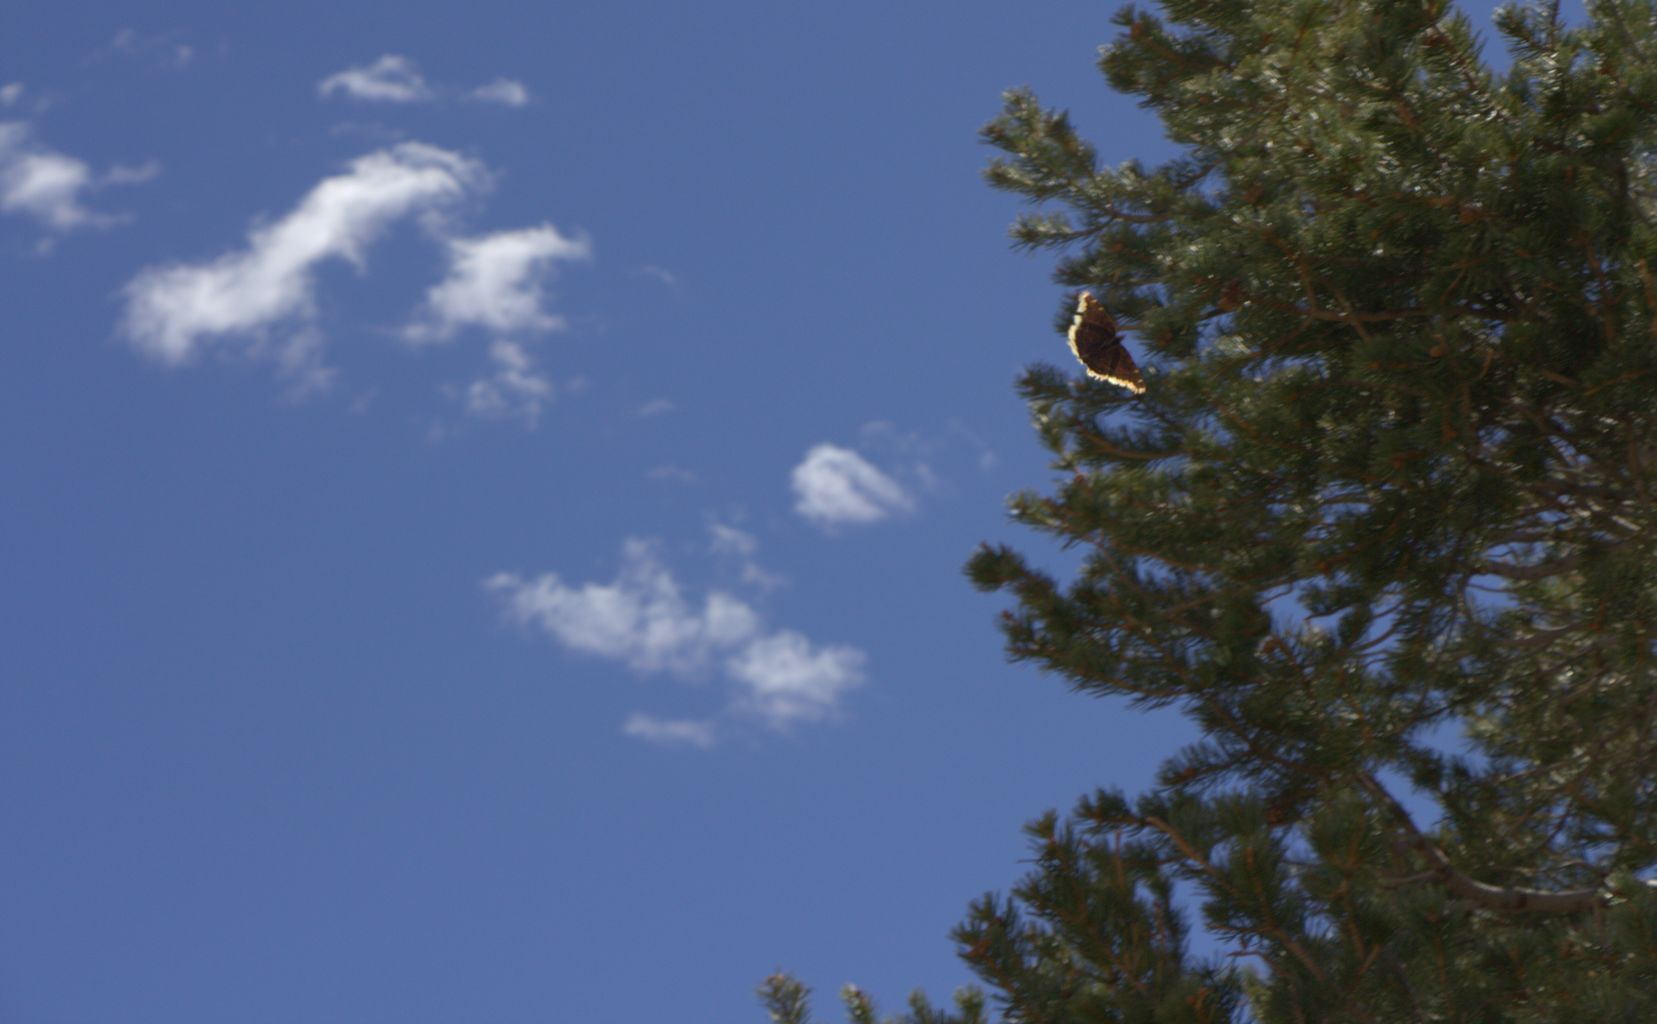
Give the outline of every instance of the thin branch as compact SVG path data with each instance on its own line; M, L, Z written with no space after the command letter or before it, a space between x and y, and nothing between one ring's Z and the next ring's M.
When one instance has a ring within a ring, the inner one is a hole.
M1603 887L1553 891L1510 886L1497 886L1477 881L1456 868L1445 853L1420 831L1408 813L1374 777L1366 773L1359 777L1361 787L1380 802L1404 834L1404 842L1432 866L1432 875L1454 894L1486 909L1502 912L1526 912L1560 914L1579 913L1608 905L1611 894ZM1657 891L1657 883L1647 879L1643 884Z

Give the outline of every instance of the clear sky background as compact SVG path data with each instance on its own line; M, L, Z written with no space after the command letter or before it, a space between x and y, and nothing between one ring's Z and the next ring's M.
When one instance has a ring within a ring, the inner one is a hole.
M1137 791L1185 734L1176 720L1070 695L1062 681L1003 661L994 599L972 591L959 568L981 540L1039 545L1004 518L1004 496L1051 479L1011 383L1027 362L1067 363L1049 257L1013 253L1005 238L1018 201L984 187L978 130L1013 85L1069 110L1107 162L1170 156L1156 121L1101 82L1094 51L1112 36L1111 3L433 3L11 2L0 17L0 800L0 1024L757 1021L753 987L779 967L812 983L830 1020L839 985L855 980L891 1010L916 985L941 998L969 978L946 935L979 893L1009 888L1028 868L1021 824L1104 783Z

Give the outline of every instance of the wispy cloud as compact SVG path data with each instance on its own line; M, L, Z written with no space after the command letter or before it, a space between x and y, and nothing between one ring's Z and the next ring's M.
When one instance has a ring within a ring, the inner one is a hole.
M320 96L327 97L337 92L358 100L377 102L410 103L432 100L435 95L411 58L387 53L369 65L347 68L325 78L318 83L317 90Z
M403 104L427 102L455 97L517 108L527 105L530 100L529 90L522 82L502 76L461 94L448 87L435 86L428 82L413 59L405 55L387 54L367 65L348 67L321 80L317 86L318 95L324 97L340 94L360 101Z
M144 268L126 287L125 333L140 350L168 364L180 364L195 356L210 338L260 331L283 321L309 318L315 311L315 267L334 257L364 268L368 246L393 222L412 213L431 210L487 185L489 175L481 164L453 152L411 141L352 160L345 172L320 181L282 219L250 231L247 246L202 264L181 264Z
M843 524L862 524L876 522L894 513L911 509L914 501L903 487L853 450L825 443L813 447L793 470L791 481L796 498L796 512L820 527L829 528Z
M738 528L717 522L711 522L708 527L712 538L711 546L716 553L733 555L745 558L754 556L758 547L758 542L754 535Z
M81 228L106 227L123 222L125 218L90 210L82 200L83 194L109 185L132 184L148 180L160 170L155 162L141 167L118 166L98 176L86 162L50 148L36 141L29 123L18 121L0 122L0 212L30 216L53 233L62 233Z
M645 473L646 479L656 482L692 486L699 482L698 476L692 471L683 467L671 465L660 465L649 468Z
M501 333L541 333L562 327L562 319L545 311L542 285L557 262L590 259L591 247L586 239L565 237L549 223L535 227L500 232L473 238L457 238L448 240L450 265L447 277L429 290L420 317L403 332L410 342L445 341L467 326L477 326Z
M660 719L640 713L632 713L624 722L621 730L624 735L663 745L687 745L702 749L712 748L716 741L714 723L704 720L670 720Z
M476 88L466 95L471 99L486 102L490 102L516 108L526 105L530 98L527 88L519 81L506 78L499 78Z
M115 165L98 178L98 186L113 185L141 184L150 181L160 173L161 167L159 161L152 160L138 165Z
M129 27L118 30L109 45L111 51L131 57L151 59L164 68L171 70L181 70L190 64L196 52L191 45L178 41L178 32L146 34Z
M521 344L508 340L496 340L490 346L489 353L493 368L491 373L472 382L466 393L466 409L471 415L492 419L519 418L532 430L537 422L542 406L552 398L552 381L537 370L532 359Z
M761 615L745 601L719 591L708 592L700 602L689 600L647 541L630 540L624 545L622 569L613 583L572 586L551 572L530 580L513 573L500 573L485 582L486 589L500 597L511 620L538 627L566 648L616 661L640 672L692 677L717 670L736 686L730 709L779 729L832 716L845 692L862 682L865 654L847 646L818 646L796 631L766 629Z
M1000 461L997 452L984 440L982 436L959 419L951 418L947 424L948 431L956 437L964 440L966 444L977 451L977 465L980 471L988 472L996 468Z
M639 268L639 273L655 279L670 288L678 289L680 282L678 276L664 268L652 265L646 265Z
M23 82L12 82L0 87L0 107L11 107L17 105L21 100L26 89Z
M758 550L758 540L752 533L714 520L708 524L711 537L710 547L714 554L736 559L740 566L740 579L745 583L767 591L783 585L786 581L782 577L769 571L759 564L755 556Z

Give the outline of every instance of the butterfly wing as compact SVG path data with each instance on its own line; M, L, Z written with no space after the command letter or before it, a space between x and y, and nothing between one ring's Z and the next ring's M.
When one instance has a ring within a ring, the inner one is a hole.
M1081 292L1068 336L1069 347L1085 368L1089 377L1123 387L1135 394L1144 394L1145 387L1139 370L1120 337L1114 320L1089 292Z

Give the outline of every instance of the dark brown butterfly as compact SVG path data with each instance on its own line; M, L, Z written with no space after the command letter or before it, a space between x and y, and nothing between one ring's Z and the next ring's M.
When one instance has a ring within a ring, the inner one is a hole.
M1085 368L1089 377L1123 387L1135 394L1145 393L1145 386L1138 368L1123 343L1114 320L1090 293L1084 291L1079 296L1073 321L1068 333L1070 348Z

